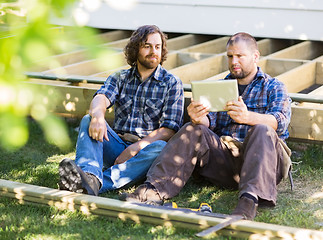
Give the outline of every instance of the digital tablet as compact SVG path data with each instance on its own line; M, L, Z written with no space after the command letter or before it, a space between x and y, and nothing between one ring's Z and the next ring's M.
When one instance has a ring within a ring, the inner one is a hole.
M192 96L194 100L200 102L209 107L211 112L225 111L224 107L228 101L237 100L239 96L238 89L238 84L236 79L228 79L224 80L223 79L219 80L212 80L192 81L191 84L192 92Z

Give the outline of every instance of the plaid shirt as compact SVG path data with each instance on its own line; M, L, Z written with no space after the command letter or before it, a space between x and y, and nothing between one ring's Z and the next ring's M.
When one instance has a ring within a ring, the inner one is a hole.
M246 88L241 96L249 111L251 111L263 114L270 114L274 116L278 122L278 126L276 131L279 137L284 140L289 136L288 127L291 116L291 100L288 95L286 90L284 84L277 79L273 78L266 74L258 67L258 71L255 78ZM225 112L212 112L208 114L210 122L210 129L220 136L224 135L231 136L242 142L251 126L237 123ZM232 78L230 74L224 79L228 79Z
M142 82L140 76L135 67L125 70L119 71L109 76L102 87L95 94L103 94L111 101L111 106L115 104L115 116L113 128L117 133L129 133L134 134L140 137L144 137L157 129L163 127L178 131L183 122L184 100L184 95L183 86L181 80L170 73L162 67L159 64L154 73L149 78Z

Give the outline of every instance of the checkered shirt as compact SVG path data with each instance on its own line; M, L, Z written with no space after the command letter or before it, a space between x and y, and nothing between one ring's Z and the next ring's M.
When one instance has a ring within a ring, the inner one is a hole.
M251 111L263 114L270 114L274 116L278 122L278 126L276 131L279 137L284 140L289 136L288 127L291 116L291 100L287 93L286 89L283 83L265 73L258 66L258 71L255 78L246 88L241 96L249 111ZM231 136L242 142L251 126L237 123L225 112L212 112L208 114L210 122L210 129L220 136L224 135ZM232 78L230 74L224 79L228 79Z
M140 76L135 67L125 70L119 71L109 76L102 87L95 94L104 94L114 106L115 117L114 121L113 128L117 133L130 133L142 137L146 136L156 129L163 127L178 131L183 122L184 100L184 96L183 85L180 79L170 73L159 64L155 71L149 78L142 82Z

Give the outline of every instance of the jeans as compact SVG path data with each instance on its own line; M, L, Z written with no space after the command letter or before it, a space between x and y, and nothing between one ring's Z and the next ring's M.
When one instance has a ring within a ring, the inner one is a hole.
M107 122L107 130L109 141L104 139L103 142L92 139L89 135L88 131L91 119L91 115L85 115L80 124L80 129L77 141L76 150L76 156L75 163L85 172L91 173L97 177L101 184L100 194L110 190L118 189L127 185L128 186L144 179L148 170L155 159L167 143L163 140L159 140L152 143L144 148L136 155L127 161L121 164L114 165L115 160L121 153L125 149L133 143L123 141L113 130Z

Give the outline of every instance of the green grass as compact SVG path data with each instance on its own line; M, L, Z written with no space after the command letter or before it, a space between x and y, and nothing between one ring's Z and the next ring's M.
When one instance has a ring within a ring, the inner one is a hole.
M123 240L148 239L199 239L193 236L196 231L174 227L165 227L146 224L138 224L129 220L124 222L118 219L94 215L85 215L78 211L61 211L54 207L45 206L33 204L23 205L17 201L6 197L0 197L0 239L119 239ZM284 180L279 186L278 205L274 208L259 208L258 214L255 221L319 230L323 230L323 185L323 163L323 145L288 142L293 152L292 160L299 163L294 165L294 176L295 190L291 192L288 180ZM46 142L39 126L34 122L30 120L30 139L26 146L14 152L10 152L0 149L0 178L8 180L53 188L57 188L58 176L58 164L65 157L75 158L75 148L62 151ZM233 191L220 189L206 183L196 183L191 179L178 196L172 198L179 206L197 208L201 202L208 202L212 207L214 212L223 213L231 213L237 202L237 191ZM69 133L75 147L77 133L74 128L78 126L78 121L69 121ZM113 191L102 195L102 197L117 198L119 191ZM215 237L215 239L231 239L227 237ZM134 187L128 190L133 191Z

